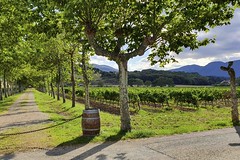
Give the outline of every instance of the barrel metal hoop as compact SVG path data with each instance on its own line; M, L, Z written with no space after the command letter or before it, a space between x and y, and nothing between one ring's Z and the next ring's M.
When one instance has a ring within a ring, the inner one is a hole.
M97 131L101 128L95 129L87 129L83 128L84 131Z
M100 119L96 117L97 118L81 118L84 120L91 120Z

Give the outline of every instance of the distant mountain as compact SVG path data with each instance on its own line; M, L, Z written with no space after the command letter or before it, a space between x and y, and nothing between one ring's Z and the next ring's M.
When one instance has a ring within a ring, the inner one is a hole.
M92 64L93 66L93 67L105 72L118 72L118 70L112 67L105 65Z
M203 76L207 76L224 77L229 77L228 73L225 71L223 71L219 68L222 66L228 66L228 65L227 61L226 63L218 61L214 62L212 62L206 65L207 66L190 65L185 66L175 69L170 70L170 71L179 72L185 72L190 73L195 72ZM233 68L234 68L236 73L236 77L240 77L240 60L236 60L238 61L234 61Z

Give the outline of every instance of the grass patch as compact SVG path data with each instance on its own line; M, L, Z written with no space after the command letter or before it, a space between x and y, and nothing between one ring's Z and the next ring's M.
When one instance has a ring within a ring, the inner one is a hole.
M140 110L139 113L131 117L132 128L132 132L124 134L119 133L120 123L120 117L118 116L103 112L100 112L101 122L101 134L95 137L90 140L92 142L96 142L112 140L127 139L144 138L148 137L157 136L177 134L202 131L227 127L232 127L230 112L230 108L220 108L212 107L211 109L205 108L200 108L193 112L191 112L176 110L155 109L154 112L144 110ZM36 100L42 111L50 114L55 123L61 123L64 119L62 115L67 115L67 117L71 119L77 117L81 115L84 108L83 104L77 104L76 108L71 108L71 102L68 100L66 104L62 104L62 102L51 99L48 95L36 92ZM77 118L72 121L59 126L52 129L50 131L51 136L55 144L60 144L66 142L71 142L67 144L86 143L85 138L81 138L82 134L81 127L81 118Z
M18 99L21 94L22 93L19 93L12 96L8 96L10 97L5 98L1 101L0 102L0 115L6 113L11 105Z
M0 154L3 153L12 153L16 151L25 151L31 149L41 148L45 148L52 147L53 145L51 141L47 141L49 134L48 136L47 130L42 130L40 129L45 128L48 126L45 124L41 125L35 125L20 127L9 129L3 133L4 135L0 136Z
M142 138L157 136L162 136L194 132L221 128L232 127L231 119L230 108L221 108L211 107L211 109L207 108L200 108L193 112L183 111L175 109L171 110L167 110L159 108L154 109L153 113L149 107L149 110L140 110L138 113L131 117L132 132L124 133L119 132L120 124L120 116L113 115L105 112L100 112L101 122L101 131L99 136L93 137L82 137L81 120L80 116L82 113L84 108L83 104L76 103L76 107L72 108L71 105L71 101L67 100L65 104L52 98L48 95L34 90L35 98L37 104L42 112L49 114L52 121L52 124L45 124L41 126L34 126L38 128L41 127L46 129L33 133L41 139L36 142L36 146L42 148L70 145L93 142L117 141L120 140ZM17 136L1 137L0 135L0 140L4 141L3 146L10 142L11 145L16 147L26 147L20 141L18 137L23 135L15 135ZM15 130L8 131L8 133L23 132L27 128L19 128ZM23 138L26 144L32 139ZM37 129L35 128L28 128L28 130L33 129ZM11 141L10 138L14 139ZM2 145L1 143L0 150Z

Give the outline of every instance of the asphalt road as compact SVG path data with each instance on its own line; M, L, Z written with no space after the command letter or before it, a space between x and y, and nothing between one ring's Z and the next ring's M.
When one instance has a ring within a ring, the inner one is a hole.
M178 135L163 137L159 137L124 141L99 143L95 144L91 143L79 146L71 146L58 148L58 147L50 149L38 149L27 152L21 153L16 153L5 155L0 155L0 159L9 160L7 159L24 160L81 160L85 159L94 160L114 160L112 159L121 160L240 160L240 127L235 127L231 128L209 131L187 134Z

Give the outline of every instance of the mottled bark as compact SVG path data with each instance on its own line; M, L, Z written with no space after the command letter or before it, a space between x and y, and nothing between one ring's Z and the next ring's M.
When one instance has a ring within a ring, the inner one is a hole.
M89 109L90 108L90 104L89 89L89 83L90 83L87 72L88 68L87 69L86 58L86 54L83 50L82 57L82 70L84 83L85 93L85 109Z
M128 83L128 79L127 64L127 60L120 60L118 61L119 73L119 80L120 98L120 105L121 123L121 130L125 132L130 131L131 131L131 125L130 120L131 122L129 108L128 100L129 102L128 93L128 88L127 90Z
M73 53L71 55L71 75L72 89L72 107L75 107L75 101L76 97L75 88L75 83L74 68Z
M230 67L233 65L233 62L229 62L229 63L228 67L225 67L221 66L221 68L223 71L227 71L230 77L230 81L231 93L232 109L231 113L232 117L232 121L234 125L239 123L239 117L238 106L238 102L236 90L236 78L234 69Z
M238 104L238 102L236 90L236 82L235 73L234 69L230 68L228 72L230 76L230 80L231 92L232 108L232 112L231 110L232 116L232 120L233 124L238 124L239 122Z

